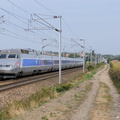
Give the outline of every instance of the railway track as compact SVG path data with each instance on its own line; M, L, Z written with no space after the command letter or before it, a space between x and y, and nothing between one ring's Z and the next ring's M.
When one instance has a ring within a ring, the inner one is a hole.
M6 84L0 85L0 92L9 90L15 88L22 86L23 86L34 83L45 80L55 77L59 76L59 72L57 70L56 72L46 73L39 75L28 77L19 79L17 82L17 80L13 82ZM80 68L70 69L64 70L62 71L62 75L70 73L77 71L79 71L81 69L82 72L82 68L78 67Z

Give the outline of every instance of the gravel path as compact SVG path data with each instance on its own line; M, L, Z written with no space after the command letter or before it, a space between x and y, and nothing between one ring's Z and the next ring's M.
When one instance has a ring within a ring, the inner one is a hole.
M120 96L116 91L110 79L108 73L109 67L107 64L102 70L98 71L96 75L90 80L87 80L83 82L79 85L72 89L66 92L61 96L58 98L51 100L47 103L38 108L34 109L34 111L30 111L14 119L15 120L120 120Z

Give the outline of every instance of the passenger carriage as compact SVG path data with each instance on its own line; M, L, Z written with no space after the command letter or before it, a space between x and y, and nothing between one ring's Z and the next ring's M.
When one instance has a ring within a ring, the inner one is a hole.
M33 74L42 73L42 72L58 70L59 68L59 57L57 56L51 56L38 54L40 53L35 50L29 49L4 49L6 50L1 50L0 55L0 78L4 78L2 79L9 78L15 78L21 76ZM83 62L83 59L73 58L61 57L61 68L64 69L80 66L82 66Z

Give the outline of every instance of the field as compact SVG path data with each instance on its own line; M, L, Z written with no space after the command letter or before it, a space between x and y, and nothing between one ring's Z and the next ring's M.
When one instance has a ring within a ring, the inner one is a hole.
M114 60L110 62L111 68L115 69L120 70L120 61L116 60Z
M110 62L110 67L111 67L109 71L109 74L111 78L119 93L120 93L120 61L115 60Z

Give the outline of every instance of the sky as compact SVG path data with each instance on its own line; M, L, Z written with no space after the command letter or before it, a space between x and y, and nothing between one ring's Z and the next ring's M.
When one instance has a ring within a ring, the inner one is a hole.
M116 55L120 54L120 0L43 0L5 0L1 0L0 7L0 49L19 48L29 48L38 50L42 51L42 46L45 51L58 51L59 43L59 32L55 31L55 29L60 30L60 25L62 30L62 44L61 44L63 52L82 52L82 46L84 45L83 41L80 41L82 38L85 42L85 50L87 53L91 49L97 53L104 54L111 54ZM60 18L53 19L55 18L52 16L62 16L61 21L61 25L60 22Z

